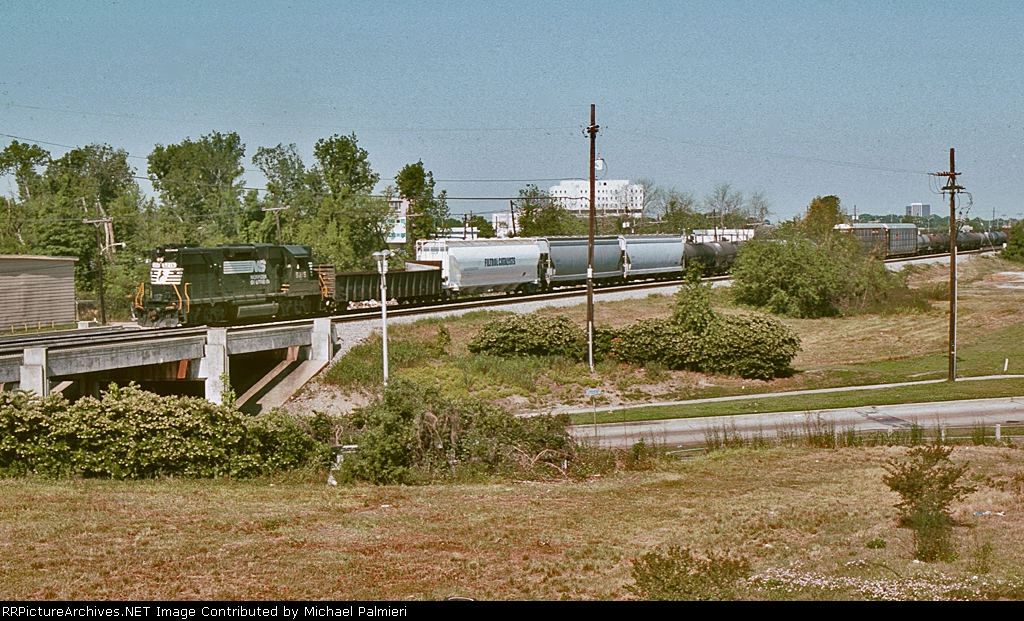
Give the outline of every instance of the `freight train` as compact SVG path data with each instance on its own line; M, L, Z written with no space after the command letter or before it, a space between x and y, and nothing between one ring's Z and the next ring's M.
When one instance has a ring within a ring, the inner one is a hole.
M343 313L354 305L379 299L380 275L376 272L335 273L333 266L315 264L310 246L251 244L210 247L157 247L150 255L150 282L140 284L132 303L133 316L141 326L168 327L183 325L229 325L254 320L288 319ZM403 270L388 271L387 280L389 298L400 304L420 303L488 293L530 293L583 284L587 278L587 237L547 237L467 240L420 240L415 261L407 261ZM635 236L603 236L595 239L594 280L599 284L681 277L691 265L699 265L706 274L724 274L735 260L739 245L733 242L692 243L677 235L639 235Z
M868 250L886 258L891 258L949 252L950 234L929 234L909 223L858 223L836 225L835 230L851 233ZM997 250L1002 248L1007 240L1007 233L1000 231L979 233L963 231L957 234L957 249L964 251L990 249Z
M151 254L150 282L141 284L133 301L133 316L143 326L164 327L183 325L229 325L254 320L290 319L342 313L363 303L379 300L380 275L373 271L336 273L333 266L315 264L310 246L253 244L212 247L157 247ZM404 268L387 273L388 297L400 304L422 303L490 293L530 293L586 283L588 262L587 237L537 237L525 238L461 240L440 239L418 241L415 261L407 261ZM679 235L625 235L595 237L593 279L599 285L643 280L680 278L693 264L709 275L726 273L736 259L740 244L730 241L695 243ZM887 258L946 252L949 245L949 235L924 233L911 224L867 224L839 225L837 229L852 233L867 249ZM958 235L958 249L1002 248L1007 238L1004 232L984 233L963 232Z

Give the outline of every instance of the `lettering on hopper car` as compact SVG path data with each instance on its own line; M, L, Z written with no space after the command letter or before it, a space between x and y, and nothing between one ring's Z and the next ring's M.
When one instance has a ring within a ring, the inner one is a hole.
M502 258L484 258L484 267L489 267L512 266L516 265L516 257L504 257Z

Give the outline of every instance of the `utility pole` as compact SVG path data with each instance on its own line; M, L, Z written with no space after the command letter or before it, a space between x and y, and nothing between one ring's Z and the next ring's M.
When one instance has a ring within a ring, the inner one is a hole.
M948 178L946 185L942 188L943 194L949 192L950 208L950 274L949 278L950 298L949 343L949 356L948 381L956 381L956 323L957 301L957 279L956 266L958 226L955 211L956 195L965 188L956 184L956 178L960 173L956 173L955 166L954 149L950 147L949 156L949 171L934 173L938 176Z
M262 208L262 211L267 212L273 212L275 217L277 237L277 244L282 245L280 218L280 211L290 209L290 205L288 206L280 207L276 206L277 201L275 200L275 207L270 208L266 207Z
M105 326L106 322L103 287L103 275L102 260L104 252L101 227L109 226L114 220L109 217L100 217L100 207L97 201L97 219L83 219L83 223L95 225L96 231L97 253L97 277L100 319L100 324Z
M596 176L595 172L596 150L596 136L600 128L596 123L595 105L591 104L590 124L584 132L590 136L590 170L589 183L590 191L588 253L587 284L587 326L588 348L588 359L590 371L594 373L594 316L593 293L593 277L595 222L596 218L595 201L595 194Z
M510 200L510 209L511 223L512 237L517 237L515 213L514 208L514 200Z

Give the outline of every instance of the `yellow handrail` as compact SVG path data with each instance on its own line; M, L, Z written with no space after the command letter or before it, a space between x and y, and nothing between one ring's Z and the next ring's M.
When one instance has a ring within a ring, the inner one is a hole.
M329 291L326 283L323 277L323 273L317 272L319 283L321 296L322 300L329 297Z
M184 283L183 287L186 301L187 305L186 310L186 314L190 313L191 301L188 292L188 285L191 283Z
M135 307L139 309L144 308L142 303L145 293L145 282L141 282L139 287L135 295L134 302Z
M179 302L178 306L178 310L181 311L183 308L183 302L181 294L178 289L178 287L179 286L171 284L174 289Z

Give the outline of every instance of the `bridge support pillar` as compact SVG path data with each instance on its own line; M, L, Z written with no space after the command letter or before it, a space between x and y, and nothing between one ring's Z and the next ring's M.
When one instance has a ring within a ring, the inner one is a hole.
M309 359L314 360L330 361L333 357L334 347L331 318L315 318L313 324Z
M23 363L20 368L19 389L27 391L31 391L42 398L50 395L47 367L47 348L26 348L23 352Z
M205 397L208 401L220 405L223 401L223 393L227 387L226 382L230 370L227 349L227 330L223 328L212 328L207 331L206 344L204 348L204 356L201 360L200 365L199 377L205 380Z

